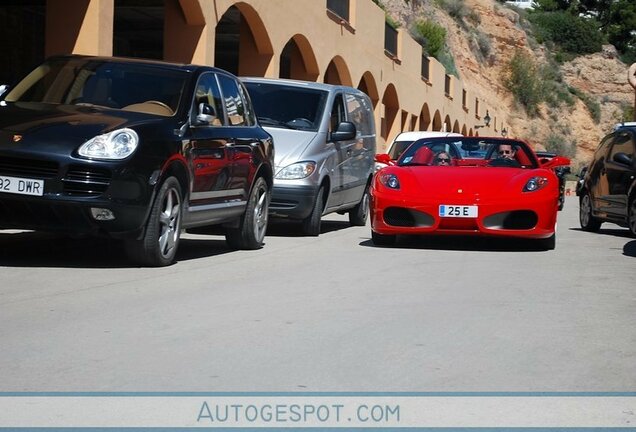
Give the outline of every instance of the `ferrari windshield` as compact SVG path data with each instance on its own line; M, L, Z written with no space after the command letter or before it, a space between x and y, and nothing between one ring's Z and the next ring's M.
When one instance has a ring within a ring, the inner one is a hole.
M103 108L118 109L151 113L166 116L172 115L178 108L189 74L185 71L167 69L143 63L125 62L79 58L59 58L50 60L34 70L15 86L4 99L8 102L16 102L97 106Z
M408 149L403 152L397 163L400 166L484 166L530 168L538 168L537 160L532 150L522 141L501 138L461 137L442 137L440 138L426 138L415 141Z

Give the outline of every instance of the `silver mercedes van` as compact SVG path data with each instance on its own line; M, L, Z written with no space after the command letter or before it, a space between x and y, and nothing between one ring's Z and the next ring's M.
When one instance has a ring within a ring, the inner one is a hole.
M361 226L366 225L369 203L368 190L374 170L374 159L376 151L376 139L372 102L366 94L352 87L291 80L258 78L242 78L254 106L260 125L273 136L275 147L275 175L271 202L269 208L269 216L302 221L303 232L307 235L316 236L320 234L322 216L333 212L348 213L350 224Z

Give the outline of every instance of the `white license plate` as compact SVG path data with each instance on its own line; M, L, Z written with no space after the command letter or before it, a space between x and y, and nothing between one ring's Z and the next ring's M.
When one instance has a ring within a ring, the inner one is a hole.
M439 205L439 217L449 217L472 218L476 218L478 215L478 206L469 206L447 205Z
M42 196L44 187L44 181L40 180L24 178L20 178L4 176L0 176L0 192L5 193L9 193L25 195Z

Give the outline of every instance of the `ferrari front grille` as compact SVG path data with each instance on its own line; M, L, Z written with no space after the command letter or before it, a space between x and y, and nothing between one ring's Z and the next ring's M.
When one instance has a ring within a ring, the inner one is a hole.
M383 215L384 222L388 225L402 227L431 227L434 223L434 218L429 214L412 209L397 207L390 207L384 210Z

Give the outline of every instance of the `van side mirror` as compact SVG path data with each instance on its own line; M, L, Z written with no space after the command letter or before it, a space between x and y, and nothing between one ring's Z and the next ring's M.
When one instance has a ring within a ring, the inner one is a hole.
M10 86L5 84L1 84L3 85L0 85L0 98L9 90Z
M335 142L340 141L351 140L355 138L356 134L356 129L355 125L351 122L345 122L340 123L337 127L335 131L331 132L330 140Z
M198 104L198 112L196 118L198 124L211 124L217 117L215 108L211 105L203 102Z
M613 156L613 161L620 164L630 166L632 165L632 157L631 157L625 153L621 152L617 153Z

